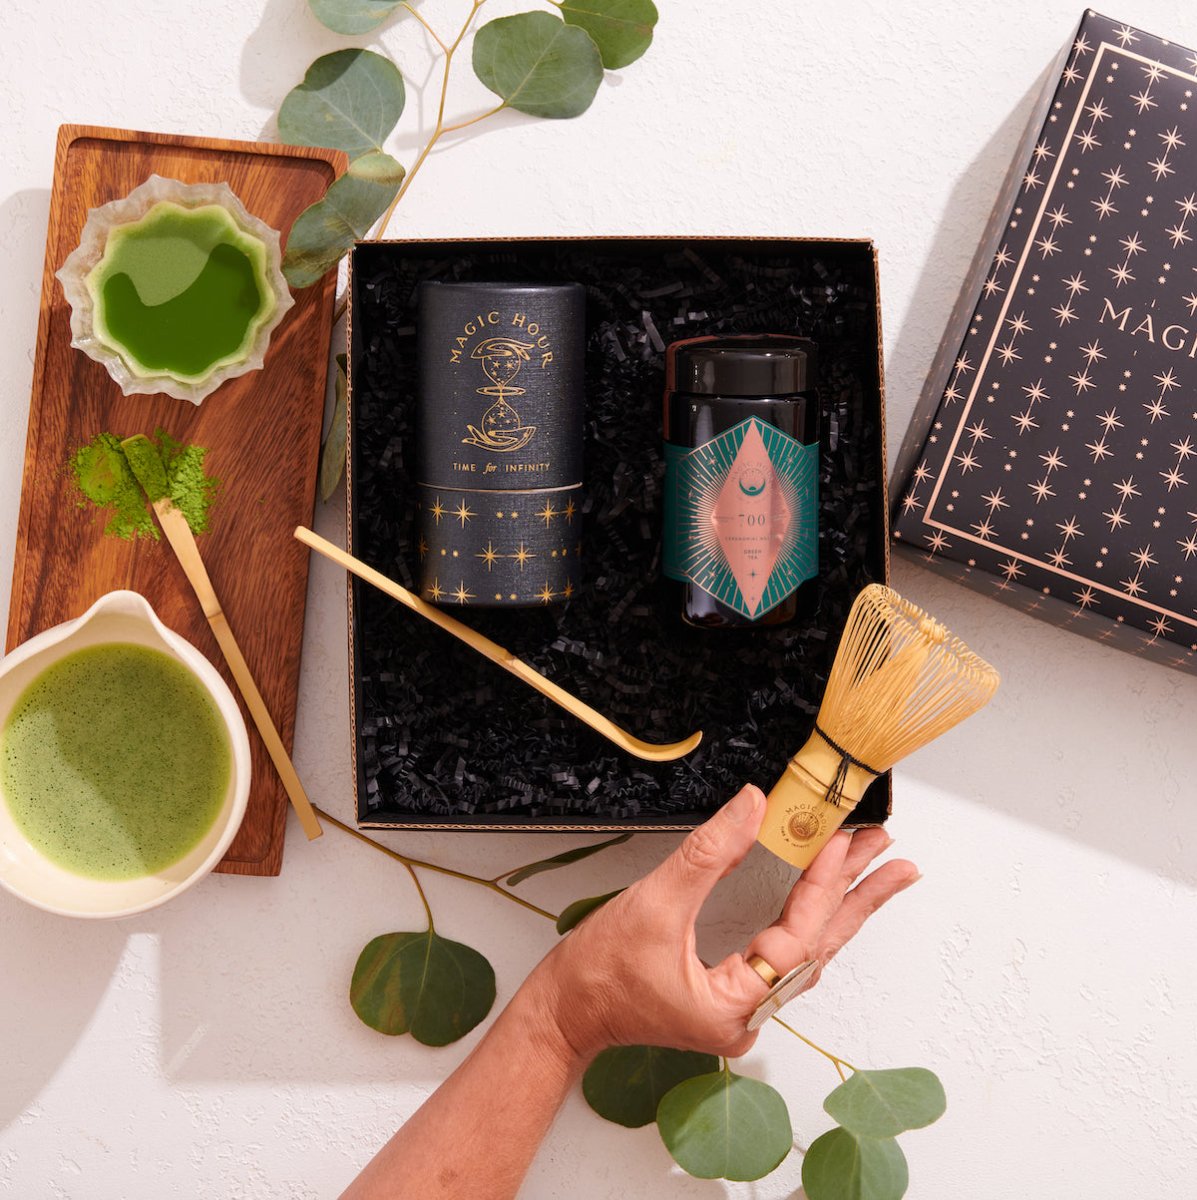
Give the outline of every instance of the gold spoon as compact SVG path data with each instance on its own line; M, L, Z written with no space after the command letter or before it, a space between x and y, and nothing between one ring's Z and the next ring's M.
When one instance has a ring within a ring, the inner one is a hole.
M473 649L541 693L628 753L648 761L672 761L685 756L697 747L702 737L701 730L678 742L665 744L653 744L637 738L541 674L532 667L490 639L421 599L410 591L305 527L296 527L294 536L304 544L385 593L468 645Z
M129 467L149 499L165 536L198 600L304 831L310 841L322 835L322 828L221 607L186 518L174 505L168 493L165 474L156 450L144 435L139 434L120 442Z

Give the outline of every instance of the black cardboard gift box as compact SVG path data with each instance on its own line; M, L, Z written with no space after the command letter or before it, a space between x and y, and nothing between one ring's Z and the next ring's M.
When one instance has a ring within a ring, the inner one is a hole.
M894 476L894 537L934 568L1045 619L1177 668L1197 669L1197 209L1197 54L1089 11L1066 49L1034 112L915 413Z
M876 256L870 242L778 239L584 238L360 243L350 258L347 535L351 551L409 588L415 588L420 548L415 518L417 370L416 293L422 280L576 282L586 285L586 438L581 510L582 585L568 603L521 610L452 605L453 612L639 737L661 743L703 729L703 744L681 761L651 764L631 757L474 652L359 581L350 581L351 717L359 824L365 827L564 830L686 829L702 820L746 781L770 788L810 730L847 610L862 585L889 578L884 419ZM820 572L816 615L788 626L747 631L700 631L681 623L673 584L660 573L664 348L669 341L706 333L796 332L819 342L821 368ZM857 824L879 824L890 811L889 775L875 781L855 814Z

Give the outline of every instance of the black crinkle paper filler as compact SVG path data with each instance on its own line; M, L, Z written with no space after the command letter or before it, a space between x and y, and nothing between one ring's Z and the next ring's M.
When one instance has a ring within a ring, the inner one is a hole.
M702 728L704 741L692 755L672 763L644 763L621 751L514 678L367 585L353 580L354 690L359 818L364 823L617 826L697 824L748 780L768 789L809 733L849 605L861 586L886 577L885 492L874 259L867 242L590 240L363 244L354 251L352 280L350 525L353 553L410 588L415 588L415 290L422 279L577 281L587 286L587 425L583 538L584 583L568 604L514 611L451 610L637 736L656 742L674 741ZM819 342L823 439L820 487L820 570L817 614L787 627L749 631L698 631L681 623L673 584L660 578L663 348L670 341L703 333L797 333ZM889 792L883 778L867 792L853 819L866 823L885 820Z

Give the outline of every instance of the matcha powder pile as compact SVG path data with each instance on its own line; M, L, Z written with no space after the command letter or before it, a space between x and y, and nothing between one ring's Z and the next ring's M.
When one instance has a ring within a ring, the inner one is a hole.
M81 494L80 505L108 511L111 515L104 530L105 534L129 540L139 537L159 538L159 534L143 490L131 469L119 436L109 433L100 433L70 457L68 469ZM208 529L211 510L221 483L204 472L207 448L180 443L162 430L157 430L154 443L147 443L160 458L171 500L183 514L193 532L199 535Z

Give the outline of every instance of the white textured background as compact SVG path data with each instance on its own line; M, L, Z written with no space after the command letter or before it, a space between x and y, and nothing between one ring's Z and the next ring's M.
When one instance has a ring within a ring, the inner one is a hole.
M901 767L895 781L897 850L919 861L927 878L876 921L791 1016L802 1029L859 1065L929 1065L945 1079L950 1109L939 1125L904 1137L915 1200L1047 1198L1171 1200L1192 1195L1197 1156L1197 844L1193 831L1197 681L1039 624L897 561L894 581L1001 665L1006 684L983 716ZM393 227L396 234L735 233L874 236L881 248L892 456L1043 72L1081 14L1073 0L1003 0L995 4L879 0L658 0L664 15L648 57L611 80L579 121L502 120L431 159ZM436 1051L369 1032L347 1007L347 982L357 951L373 934L419 924L421 909L400 866L332 831L309 847L292 829L281 879L213 877L162 912L116 924L78 924L40 914L0 894L0 1194L18 1197L331 1197L475 1041ZM248 138L272 134L277 104L315 56L345 43L318 25L302 0L7 1L0 10L0 102L7 114L0 180L0 579L11 567L56 126L68 121ZM756 1186L694 1181L674 1169L653 1128L630 1133L601 1121L573 1096L524 1189L528 1197L790 1197L799 1186L799 1154ZM341 573L313 563L296 758L313 797L350 819L343 585ZM427 881L441 931L480 946L496 964L502 1003L554 938L540 918L452 879ZM802 1145L827 1127L820 1100L835 1082L830 1066L781 1031L767 1032L744 1065L784 1091ZM525 886L528 894L551 908L629 881L669 851L676 837L644 835L616 851ZM704 938L711 952L740 944L783 894L783 872L763 853L711 903ZM586 839L548 836L403 835L406 849L485 874ZM418 29L400 21L376 39L396 55L413 87L395 152L409 163L431 101L415 94L430 65ZM1190 0L1122 0L1113 16L1194 46L1197 22ZM451 111L467 115L484 102L465 65ZM422 11L447 29L466 0L429 0ZM320 513L322 531L340 537L340 500ZM499 189L488 166L501 156L509 168ZM491 0L496 15L522 6Z

